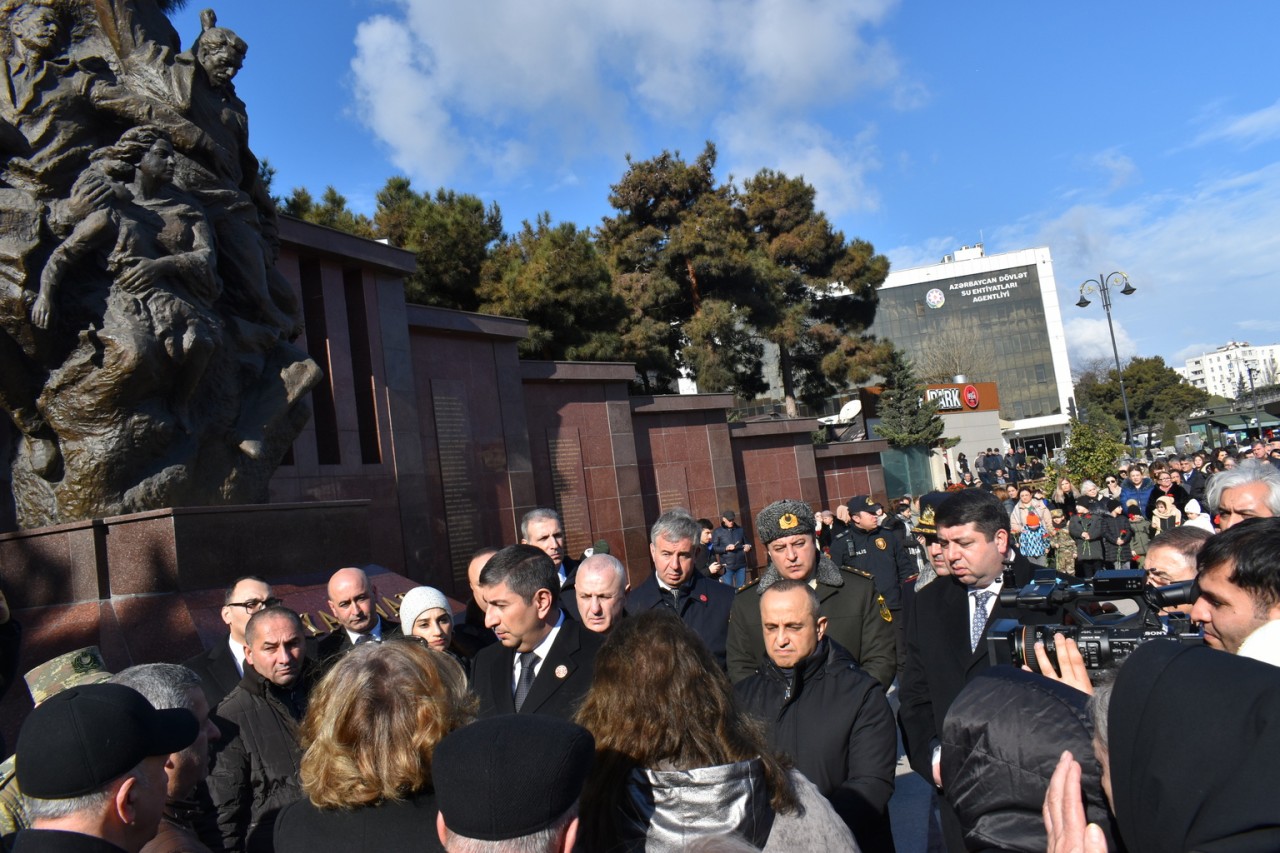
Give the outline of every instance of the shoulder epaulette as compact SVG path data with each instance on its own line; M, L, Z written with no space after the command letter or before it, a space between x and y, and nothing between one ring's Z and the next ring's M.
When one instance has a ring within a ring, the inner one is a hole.
M754 587L760 583L760 579L756 578L747 582L736 590L736 593L740 593L746 590Z
M870 580L874 582L874 576L865 570L845 565L841 565L839 568L843 571Z

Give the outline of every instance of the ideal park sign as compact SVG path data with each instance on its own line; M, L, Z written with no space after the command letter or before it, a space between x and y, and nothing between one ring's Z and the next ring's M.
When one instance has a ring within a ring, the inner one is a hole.
M941 414L949 414L992 411L999 411L999 403L996 383L969 383L965 384L949 384L927 385L925 393L925 398L936 403Z

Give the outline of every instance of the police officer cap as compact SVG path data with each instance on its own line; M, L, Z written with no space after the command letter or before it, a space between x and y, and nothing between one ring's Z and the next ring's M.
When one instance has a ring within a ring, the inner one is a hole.
M196 739L200 728L193 714L185 709L156 710L139 692L125 686L105 683L75 686L51 697L31 712L20 730L16 751L17 779L21 791L27 796L52 800L68 799L92 793L131 770L146 757L165 756L189 747Z
M586 728L546 715L516 714L480 720L448 734L434 750L432 771L438 808L449 830L466 838L489 841L520 838L548 828L577 801L594 759L595 741Z
M799 534L814 534L816 529L816 518L808 504L797 500L784 499L773 503L763 509L758 515L756 521L756 533L763 543L767 544L784 536L791 536Z
M859 495L854 497L848 502L847 507L851 514L855 514L859 512L868 512L874 514L881 509L881 504L877 503L870 495Z
M938 507L951 493L941 491L934 491L922 495L919 499L919 511L913 529L913 533L932 536L936 534L936 528L935 515Z

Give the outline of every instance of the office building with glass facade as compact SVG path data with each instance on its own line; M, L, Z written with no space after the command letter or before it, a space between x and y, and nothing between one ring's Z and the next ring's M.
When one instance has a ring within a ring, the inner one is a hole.
M892 271L879 291L879 304L871 333L892 342L913 360L922 379L931 382L949 381L960 374L970 383L993 382L998 387L1003 435L1007 442L1024 445L1030 454L1049 452L1061 445L1073 388L1050 250L1044 247L986 256L980 245L962 248L936 265Z

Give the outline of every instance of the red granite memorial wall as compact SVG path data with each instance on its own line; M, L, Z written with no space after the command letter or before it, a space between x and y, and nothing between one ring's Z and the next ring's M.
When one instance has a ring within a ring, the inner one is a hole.
M572 556L601 538L628 566L634 585L650 574L646 530L662 511L679 505L712 520L731 507L748 523L765 504L785 496L827 505L861 491L884 489L877 456L883 442L860 442L858 450L812 447L812 421L730 424L731 394L630 397L631 365L520 361L516 346L528 334L525 321L405 304L402 281L416 263L411 253L285 217L279 268L301 295L306 330L299 340L324 371L324 380L311 396L313 415L271 482L269 507L170 510L0 536L0 576L18 619L28 628L19 671L82 645L100 644L113 670L149 660L176 660L221 637L216 616L221 586L237 575L257 571L286 586L317 632L330 628L323 618L324 579L340 565L368 565L385 578L384 596L427 582L460 600L469 597L464 570L474 549L515 543L522 514L537 506L555 506L564 517ZM5 729L25 700L19 687L5 701ZM12 528L12 513L0 512L0 529Z

